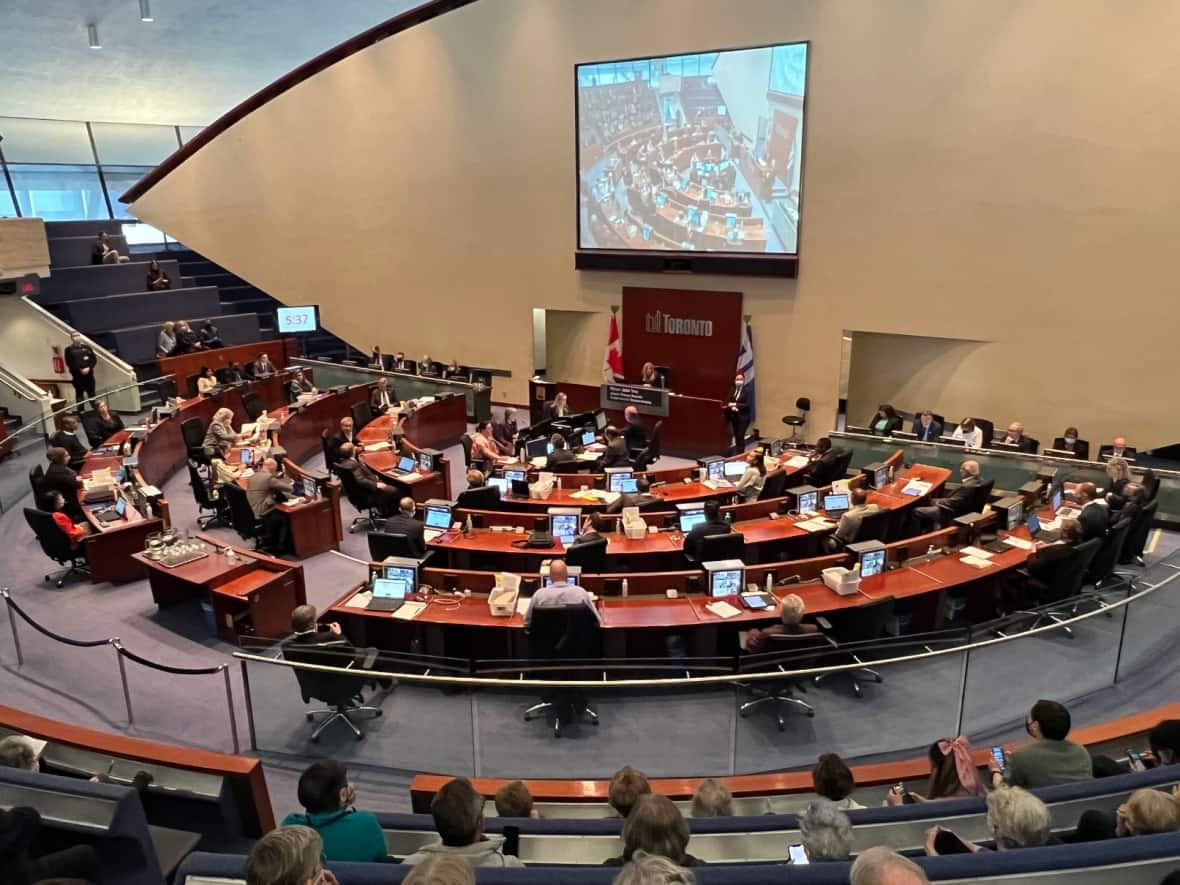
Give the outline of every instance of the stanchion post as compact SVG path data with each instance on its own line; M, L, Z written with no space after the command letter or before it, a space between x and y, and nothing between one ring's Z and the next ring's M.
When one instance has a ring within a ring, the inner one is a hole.
M247 661L241 659L240 663L245 705L247 716L247 723L251 750L257 751L258 748L255 727L247 665Z
M222 664L219 668L222 672L224 679L228 712L234 753L238 754L240 749L232 691L229 670L229 664Z
M128 722L129 726L134 723L133 716L133 712L122 649L119 639L120 638L116 637L109 641L115 649L126 707Z
M23 666L23 655L17 628L16 619L13 615L11 599L8 588L4 588L2 592L6 606L6 611L11 630L18 663L18 667Z

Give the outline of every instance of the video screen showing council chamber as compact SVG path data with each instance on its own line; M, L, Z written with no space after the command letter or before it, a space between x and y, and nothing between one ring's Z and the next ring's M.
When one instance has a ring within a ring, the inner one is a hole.
M796 43L755 48L582 65L576 68L579 190L579 247L585 249L759 252L797 255L804 113L808 44Z

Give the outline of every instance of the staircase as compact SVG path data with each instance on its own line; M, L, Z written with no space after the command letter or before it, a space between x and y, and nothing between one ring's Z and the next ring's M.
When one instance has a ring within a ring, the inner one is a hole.
M156 253L156 258L178 260L182 277L192 278L194 286L218 286L223 314L251 313L257 314L263 340L276 338L275 312L283 303L195 251L188 249L172 249ZM358 356L357 352L336 336L322 329L303 338L304 353L310 358L325 359L337 361Z

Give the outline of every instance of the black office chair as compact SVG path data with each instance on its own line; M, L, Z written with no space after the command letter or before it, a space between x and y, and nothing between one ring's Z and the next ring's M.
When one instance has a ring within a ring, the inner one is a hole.
M555 474L573 474L578 472L581 465L576 459L571 461L561 462L548 469Z
M56 573L45 574L45 582L53 582L57 588L63 587L66 579L72 575L89 577L90 571L86 556L85 541L76 549L71 548L69 538L55 522L51 513L31 508L24 508L24 515L27 523L37 539L45 555L66 568Z
M684 549L684 554L689 563L695 564L730 559L742 559L744 551L744 535L738 532L731 532L724 534L707 535L700 539L695 550Z
M246 492L235 483L231 483L222 487L221 493L226 497L233 529L242 539L255 542L253 549L257 550L262 537L263 530L261 521L257 519L249 503Z
M858 669L821 674L814 678L817 686L827 679L839 676L850 677L853 692L856 697L862 697L861 682L872 681L880 684L883 680L879 672L866 665L862 657L863 652L886 635L886 629L895 615L895 599L891 595L854 607L835 610L816 620L824 633L836 646L837 656L846 662L861 665Z
M329 439L334 432L330 429L326 428L320 433L321 441L321 447L324 460L325 469L333 474L336 472L330 456L330 446Z
M767 651L740 655L737 669L740 674L774 671L785 673L813 668L822 654L834 650L834 644L824 634L772 634L766 637ZM745 717L750 712L765 704L772 704L776 714L779 731L785 730L785 708L789 706L797 708L810 718L815 716L814 706L796 696L795 692L807 693L805 686L799 678L785 676L781 679L762 680L752 683L737 682L738 686L749 690L752 697L739 705L739 715Z
M1153 470L1149 468L1144 471L1139 483L1142 487L1145 500L1150 501L1156 498L1160 485L1160 480Z
M594 612L583 604L540 607L531 612L527 633L529 659L541 663L560 661L571 664L586 663L601 657L601 629ZM598 718L581 689L554 687L543 694L543 699L523 712L525 722L553 713L555 737L560 737L563 725L576 722L585 717L598 726ZM538 676L562 680L577 680L585 678L585 671L576 669L567 671L546 669Z
M1133 523L1127 537L1118 563L1124 565L1137 564L1141 566L1145 563L1142 558L1145 548L1158 507L1158 498L1153 497L1142 509L1139 515Z
M319 700L327 707L305 711L305 718L310 722L320 715L326 717L312 732L310 740L317 743L320 736L333 722L342 721L349 726L357 740L363 739L364 734L353 719L357 714L370 713L374 718L382 716L382 708L364 704L361 691L365 677L364 671L343 670L352 661L339 654L333 654L326 650L302 647L294 643L287 643L283 649L283 658L291 662L343 668L335 672L330 671L293 668L304 703Z
M1027 436L1025 436L1025 451L1032 454L1038 454L1041 450L1039 439Z
M345 497L360 514L353 519L348 532L354 532L362 527L373 529L379 520L378 503L373 495L366 489L357 484L355 477L349 470L339 470L337 475L341 481Z
M372 412L371 407L368 401L354 403L351 407L350 411L354 424L354 431L359 433L362 428L372 421Z
M93 448L103 443L102 433L98 426L98 413L93 410L89 410L80 415L80 422L87 438L90 448Z
M995 484L995 480L991 479L981 484L978 488L972 504L972 508L969 512L982 512L984 507L990 502L991 497Z
M500 510L502 504L499 490L492 486L483 486L475 488L467 489L459 494L456 500L456 508L468 510Z
M207 428L204 421L198 416L184 420L181 424L181 434L187 448L188 458L206 466L210 464L210 457L205 451L203 444Z
M185 381L186 397L194 397L198 395L197 379L202 375L199 371L186 376Z
M853 454L852 450L846 449L839 449L840 454L835 461L830 476L821 483L813 480L812 485L827 485L836 480L844 478L848 473Z
M634 469L638 471L646 471L656 461L661 457L662 453L661 445L663 420L659 420L654 425L651 436L646 447L638 452L634 460Z
M788 476L786 471L780 468L772 471L766 475L762 488L759 492L757 500L762 501L784 497Z
M40 508L44 505L42 494L42 484L44 477L44 470L42 466L38 464L31 468L28 474L30 486L35 504Z
M869 540L884 541L889 520L892 514L890 510L882 510L872 513L865 513L858 527L849 543L856 543Z
M1090 584L1093 588L1088 591L1080 591L1071 609L1071 615L1075 616L1086 606L1092 606L1097 609L1106 609L1110 605L1103 594L1118 586L1128 592L1132 589L1134 581L1132 576L1116 572L1116 567L1130 529L1133 523L1132 518L1124 518L1117 521L1101 539L1101 544L1090 564L1083 580L1083 586Z
M576 542L567 547L565 553L565 560L568 566L579 566L584 574L598 574L605 571L605 567L608 539L604 537L599 537L583 542Z
M251 390L243 393L242 398L243 408L250 422L256 422L261 414L266 408L265 402L262 396L256 391Z
M1049 585L1042 588L1030 583L1027 588L1037 607L1036 611L1019 613L1033 616L1029 629L1034 629L1049 623L1061 623L1073 616L1065 610L1065 603L1079 595L1089 568L1101 548L1104 539L1099 537L1077 544L1074 548L1072 555L1055 570ZM1069 637L1073 638L1072 628L1064 625L1063 630ZM1059 608L1052 607L1060 604Z
M424 564L431 556L433 552L419 547L405 533L395 533L374 530L368 533L367 540L371 562L381 562L391 556L417 560L420 564Z
M198 510L196 521L202 530L215 526L220 527L230 527L228 501L217 491L211 490L205 478L201 474L195 461L187 461L190 484Z
M798 434L799 428L803 426L806 422L806 417L811 408L810 398L804 397L797 398L795 405L797 412L796 414L784 416L781 422L791 428L791 434L788 438L788 442L795 443L801 439Z
M976 427L981 430L984 448L990 447L995 435L994 422L986 418L972 417Z
M487 467L483 459L473 459L472 454L472 447L473 443L471 435L467 433L463 433L460 437L460 443L463 451L465 467L469 470L473 468L478 469L482 472L487 472Z

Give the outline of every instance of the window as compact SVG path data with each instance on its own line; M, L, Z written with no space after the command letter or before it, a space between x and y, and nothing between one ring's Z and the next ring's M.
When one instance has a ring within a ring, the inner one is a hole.
M153 166L111 166L103 165L103 172L111 207L116 218L123 219L132 219L127 205L119 202L119 197L151 170Z
M5 217L15 217L17 214L14 202L11 194L8 188L7 181L0 177L0 218Z
M92 165L38 164L9 163L8 168L22 213L25 217L40 217L46 220L102 219L110 217L102 191L96 167Z

